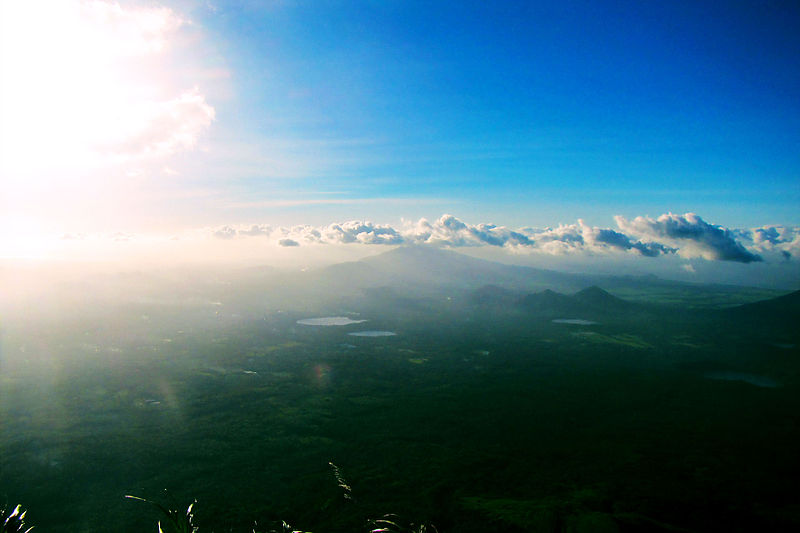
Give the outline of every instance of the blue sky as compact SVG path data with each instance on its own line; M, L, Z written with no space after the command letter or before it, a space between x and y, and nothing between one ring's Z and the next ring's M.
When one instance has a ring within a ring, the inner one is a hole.
M615 214L635 215L695 211L729 226L800 222L800 151L800 69L798 65L800 10L796 4L637 2L490 3L370 2L277 2L268 7L226 2L194 10L232 72L233 99L218 106L217 134L283 142L288 155L308 156L313 163L291 181L260 168L237 176L236 186L251 198L309 198L336 193L342 198L423 199L430 204L402 206L350 206L356 211L415 216L441 209L481 214L508 224L550 224L580 217L602 224Z
M764 277L766 265L781 265L783 279L800 280L800 36L800 5L796 2L433 2L223 1L4 0L1 8L0 163L0 256L53 256L86 241L114 255L124 243L137 242L143 250L181 240L237 240L260 261L272 258L250 237L267 236L272 249L336 243L395 244L410 242L456 247L493 247L508 252L558 255L636 257L649 266L667 256L682 273L699 271L694 262L726 263L746 278Z

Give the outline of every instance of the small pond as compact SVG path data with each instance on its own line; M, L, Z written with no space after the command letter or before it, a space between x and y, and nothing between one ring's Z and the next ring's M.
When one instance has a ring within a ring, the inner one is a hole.
M352 332L347 335L362 337L376 337L395 336L396 334L395 332L389 331L367 330L369 331L364 331Z
M555 319L551 321L554 323L566 324L583 325L595 325L599 323L594 321L582 319L573 318L571 319Z
M347 317L337 316L332 317L305 318L297 321L297 324L313 326L341 326L365 322L367 320L354 320Z

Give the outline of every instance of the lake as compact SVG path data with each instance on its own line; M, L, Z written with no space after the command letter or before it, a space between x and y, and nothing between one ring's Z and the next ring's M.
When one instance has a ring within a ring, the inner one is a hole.
M362 337L374 337L395 336L397 333L390 331L380 331L371 330L365 331L352 332L347 335Z
M354 320L347 317L337 316L332 317L328 317L308 318L297 320L297 324L313 326L341 326L365 322L368 320Z
M551 321L554 323L584 325L594 325L598 324L598 322L582 319L555 319Z

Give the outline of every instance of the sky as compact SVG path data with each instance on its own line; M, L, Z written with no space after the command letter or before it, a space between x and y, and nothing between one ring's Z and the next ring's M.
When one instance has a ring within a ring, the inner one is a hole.
M408 243L493 251L508 260L547 263L556 258L589 265L610 259L685 276L718 269L740 282L800 285L800 28L800 6L795 2L512 2L158 1L1 0L0 253L2 257L91 258L143 252L272 261L302 252L319 257L342 258L339 245L359 250Z

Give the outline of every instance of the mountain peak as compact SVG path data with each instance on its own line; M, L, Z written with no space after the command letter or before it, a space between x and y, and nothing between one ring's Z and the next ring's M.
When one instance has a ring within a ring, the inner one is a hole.
M596 285L594 285L587 288L583 289L575 294L575 297L581 299L590 299L602 298L606 299L615 297L603 289Z
M629 306L629 302L616 297L599 287L594 285L577 292L574 296L575 299L583 303L600 308L607 309L613 308L618 309Z
M540 312L557 313L572 313L576 312L580 309L580 305L572 297L547 289L537 293L529 294L520 299L519 304L524 308Z

